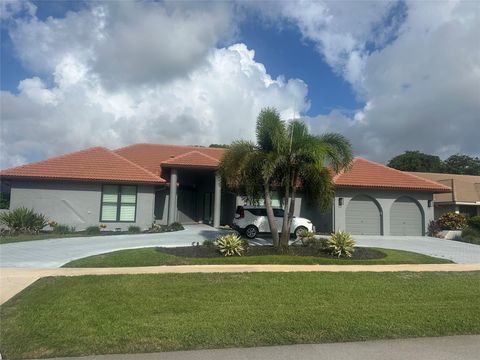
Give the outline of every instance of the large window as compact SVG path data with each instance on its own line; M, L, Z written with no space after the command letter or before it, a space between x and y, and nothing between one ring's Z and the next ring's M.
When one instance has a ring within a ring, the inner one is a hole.
M107 185L103 185L102 192L101 214L100 221L105 222L135 222L136 212L136 206L137 190L136 186Z

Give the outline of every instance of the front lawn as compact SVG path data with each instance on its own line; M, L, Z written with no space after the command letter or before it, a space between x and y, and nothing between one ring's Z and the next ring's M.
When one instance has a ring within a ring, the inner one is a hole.
M342 264L412 264L451 263L451 261L427 256L422 254L404 251L388 249L356 248L353 259L340 259L323 254L306 247L291 247L292 254L282 255L276 254L271 247L251 247L245 256L224 257L213 248L201 247L165 248L147 248L124 250L87 257L67 263L62 267L126 267L172 265L233 264Z
M7 358L57 357L110 353L152 352L176 350L364 340L371 339L480 333L480 272L456 273L269 273L120 275L43 278L0 307L2 323L0 331L1 353Z

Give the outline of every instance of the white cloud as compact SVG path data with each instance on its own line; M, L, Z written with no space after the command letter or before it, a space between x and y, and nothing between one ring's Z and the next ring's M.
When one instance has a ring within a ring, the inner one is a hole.
M358 154L380 161L385 161L403 151L416 149L445 157L457 152L480 155L479 137L480 117L480 44L477 37L480 32L480 4L476 2L459 1L441 2L378 2L358 1L340 2L320 1L281 2L280 6L269 4L251 5L269 18L281 22L288 21L298 28L304 38L312 43L328 64L352 86L358 98L366 103L364 109L356 110L350 116L335 110L329 114L306 118L316 132L332 131L341 132L351 139Z
M208 145L212 143L227 143L235 139L254 137L255 118L263 106L276 106L286 117L307 110L309 105L306 101L307 85L300 80L294 79L286 80L282 78L272 79L263 65L254 61L254 53L243 44L237 44L211 51L202 65L185 77L162 83L128 89L113 90L104 87L98 74L94 72L85 72L83 67L70 61L67 66L62 61L55 69L55 85L48 90L38 77L22 81L19 95L2 92L3 148L3 167L17 164L19 160L16 156L27 158L30 152L49 156L90 146L100 145L113 148L137 142L175 143Z

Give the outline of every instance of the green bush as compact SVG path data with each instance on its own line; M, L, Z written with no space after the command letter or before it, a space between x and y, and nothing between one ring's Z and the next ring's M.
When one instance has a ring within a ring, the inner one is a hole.
M0 209L9 209L10 203L10 199L5 195L6 194L0 193Z
M469 227L474 228L480 230L480 216L473 216L467 220L467 223Z
M204 247L211 248L215 246L214 241L210 240L206 239L208 240L204 240L202 244Z
M340 257L351 257L354 251L355 242L352 238L350 233L342 231L336 232L338 233L333 233L327 241L327 248L329 252L335 256Z
M239 235L231 233L220 237L218 240L218 248L221 254L225 256L232 256L236 255L241 256L244 250L241 237Z
M101 232L101 230L99 226L88 226L85 231L86 233L91 235L96 234L100 234Z
M46 216L42 214L36 213L34 210L23 207L21 207L11 211L2 213L0 215L0 224L6 226L11 234L20 233L34 233L36 234L46 226L48 225L48 221Z
M140 227L138 226L129 226L128 228L128 232L131 233L140 233L141 231Z
M461 241L474 244L480 245L480 229L475 228L475 227L468 226L464 229L463 229L461 237Z
M437 220L437 222L438 226L443 230L462 230L467 224L465 215L461 214L458 214L454 212L449 212L444 214Z
M177 231L184 230L184 229L183 225L178 222L175 222L171 224L168 227L168 231Z
M55 225L51 227L53 227L53 233L60 234L66 234L75 232L75 227L61 224L56 224L55 222Z
M300 231L299 238L302 243L302 245L306 246L310 243L312 243L315 239L315 233L307 230L305 230L301 232Z

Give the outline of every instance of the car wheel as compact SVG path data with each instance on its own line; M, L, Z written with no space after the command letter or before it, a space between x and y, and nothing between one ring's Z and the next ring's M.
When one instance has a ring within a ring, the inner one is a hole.
M258 234L258 230L254 225L250 225L245 228L245 233L246 237L250 239L254 239L257 235Z
M295 229L294 234L296 238L299 238L302 232L308 231L308 229L307 228L303 226L300 226Z

